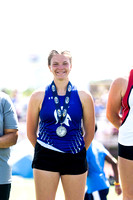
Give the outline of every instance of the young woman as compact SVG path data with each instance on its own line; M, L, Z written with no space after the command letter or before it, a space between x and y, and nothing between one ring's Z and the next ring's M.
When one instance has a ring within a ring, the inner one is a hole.
M119 129L118 144L118 162L122 187L123 195L123 200L132 200L133 198L133 172L132 174L133 168L133 68L130 72L130 73L129 77L125 78L118 78L112 83L109 94L107 106L107 117L112 124L118 129Z
M29 102L27 116L27 134L30 141L35 148L35 152L33 162L32 164L34 175L36 194L36 200L54 200L55 198L60 178L62 183L66 200L79 200L84 199L85 186L87 173L86 150L89 146L94 136L95 122L94 109L94 105L92 97L90 94L83 91L79 91L73 86L69 80L69 74L72 68L72 60L70 52L66 51L59 53L54 50L49 54L48 61L48 66L53 75L53 82L46 87L45 91L34 92L31 97ZM84 126L85 134L83 136L82 126ZM39 125L39 132L38 129L38 123Z

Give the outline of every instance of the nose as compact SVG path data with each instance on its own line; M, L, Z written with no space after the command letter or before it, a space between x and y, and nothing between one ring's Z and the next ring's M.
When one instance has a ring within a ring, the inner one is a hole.
M58 66L61 70L63 68L63 64L60 63Z

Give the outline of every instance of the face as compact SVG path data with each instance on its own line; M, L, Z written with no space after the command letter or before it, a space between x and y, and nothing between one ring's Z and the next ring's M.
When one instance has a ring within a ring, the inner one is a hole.
M66 56L61 54L56 54L58 55L54 55L51 60L51 65L49 66L50 70L53 74L55 78L59 79L63 79L67 78L70 72L72 67L70 61L69 57Z

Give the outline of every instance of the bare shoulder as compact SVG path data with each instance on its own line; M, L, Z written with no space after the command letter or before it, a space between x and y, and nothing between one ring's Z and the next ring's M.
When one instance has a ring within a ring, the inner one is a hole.
M30 102L33 103L35 103L35 105L41 105L45 95L45 91L39 90L41 91L34 91L31 96L30 98Z
M112 85L121 86L122 84L122 86L128 83L128 78L126 77L120 77L116 79L112 82Z
M93 99L91 93L87 91L88 92L84 91L78 91L79 96L82 103L87 102L85 101L90 101L88 102L93 101Z
M112 82L111 86L111 90L115 92L119 91L123 97L125 93L128 85L128 77L120 77L116 79Z

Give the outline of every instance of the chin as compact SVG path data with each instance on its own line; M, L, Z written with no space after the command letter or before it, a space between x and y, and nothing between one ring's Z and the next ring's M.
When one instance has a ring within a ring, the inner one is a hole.
M62 80L66 79L68 77L64 76L56 76L57 79Z

